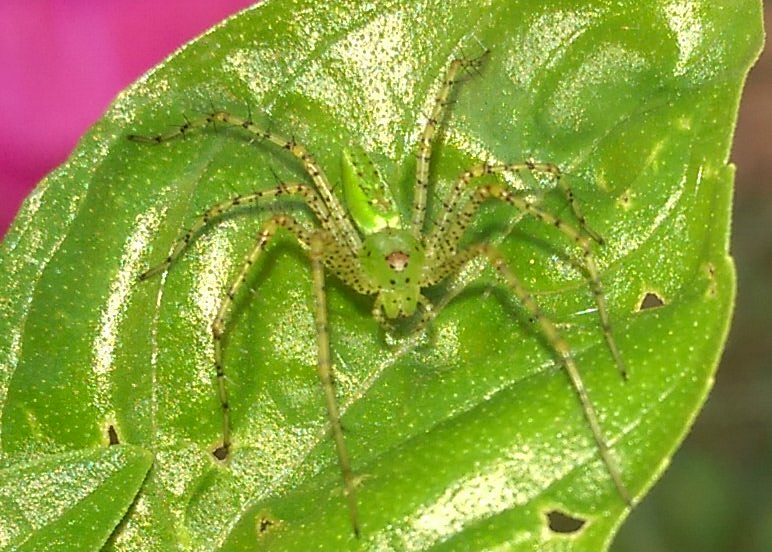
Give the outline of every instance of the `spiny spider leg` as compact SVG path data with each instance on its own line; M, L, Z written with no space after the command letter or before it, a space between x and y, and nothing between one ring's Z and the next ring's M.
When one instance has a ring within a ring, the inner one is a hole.
M149 269L140 275L139 280L145 280L167 269L183 252L197 233L211 222L225 215L234 209L272 199L284 195L296 195L301 196L320 222L320 224L337 238L341 237L345 230L338 228L335 220L331 219L327 208L314 189L305 184L288 182L280 184L274 188L236 196L212 206L187 229L181 238L176 241L171 252L163 262Z
M329 340L329 330L327 313L326 292L324 270L324 263L329 236L321 232L316 232L311 236L309 254L311 262L315 303L315 309L318 361L317 366L319 376L324 393L328 417L332 427L332 432L339 463L344 482L344 490L348 505L350 519L356 538L360 535L358 519L358 511L354 478L349 455L344 439L332 374L332 367Z
M228 395L223 364L222 347L222 339L225 331L226 321L232 307L234 299L246 280L247 274L278 228L282 227L295 236L298 241L307 248L310 246L310 233L306 230L291 217L284 215L275 215L264 223L259 233L254 246L245 259L237 275L231 283L226 294L221 303L211 327L214 343L214 358L219 396L223 413L223 437L222 450L224 451L223 458L227 455L231 446L230 433L231 434Z
M494 174L511 173L520 176L521 171L525 170L542 172L556 176L560 174L558 167L550 163L536 163L524 162L522 163L500 164L481 164L466 171L459 177L443 204L442 214L434 221L432 232L426 242L427 254L431 256L436 248L440 247L440 255L452 253L444 250L447 242L457 243L457 240L444 240L453 223L458 217L460 210L459 204L466 200L470 189L470 183L475 179L488 174Z
M431 113L425 124L419 141L416 170L416 183L414 193L411 224L412 233L417 238L421 236L424 224L427 198L429 170L433 144L437 127L442 119L452 88L460 81L456 78L459 71L463 69L478 69L490 51L486 50L476 58L459 58L452 61L445 74L439 92L435 98Z
M243 129L261 139L266 140L288 151L294 156L301 161L306 171L311 178L322 200L327 207L337 227L342 230L342 236L352 252L358 251L361 246L361 240L351 221L335 196L328 179L322 169L305 147L292 139L288 139L260 127L251 120L223 111L215 111L209 114L191 120L171 131L150 136L131 134L127 138L138 143L153 144L159 144L182 136L190 131L219 123L229 126Z
M466 263L480 256L485 257L496 270L504 282L524 305L532 318L539 326L543 334L551 346L559 356L569 378L576 392L605 466L611 477L619 494L628 506L632 505L631 497L622 479L620 471L607 445L595 410L571 353L570 347L556 326L542 312L531 293L525 288L509 267L500 252L491 244L481 243L476 244L445 260L441 272L446 275L460 270ZM427 286L432 282L427 281Z
M574 215L579 222L580 230L600 244L604 243L604 239L589 227L572 190L565 181L559 168L551 163L540 163L529 160L521 163L495 164L484 163L477 165L462 173L451 190L448 198L443 202L444 208L442 215L434 224L435 230L433 234L438 237L442 236L447 231L452 220L458 212L459 202L463 201L472 181L485 175L511 173L520 177L521 172L526 170L532 173L544 173L554 178L566 197ZM430 252L437 244L429 240L427 248Z
M579 223L580 230L584 232L599 245L604 245L605 241L603 237L589 226L576 198L574 191L568 184L560 171L556 173L557 185L562 191L576 219ZM529 161L528 164L535 165L533 162Z
M466 195L466 204L460 209L456 208L448 223L436 226L427 242L439 249L439 253L432 253L429 258L442 259L455 254L457 245L466 228L485 200L491 197L507 202L519 210L555 227L580 247L583 253L584 265L598 310L601 326L608 348L623 379L627 380L627 369L614 339L598 268L587 237L583 233L564 221L536 206L533 202L518 196L499 184L490 184L467 190ZM431 279L431 283L438 282L450 273L441 270ZM487 174L495 173L496 166L488 166ZM427 271L431 272L433 267L427 266Z
M330 358L329 337L326 309L326 299L322 264L329 254L326 248L331 239L330 235L323 230L309 232L290 216L281 214L272 217L263 225L256 242L230 286L222 302L212 325L215 353L215 364L219 396L223 412L223 451L226 456L231 446L230 435L230 409L223 365L222 342L226 324L234 299L244 284L248 273L278 229L283 228L294 236L309 252L313 272L318 353L318 372L326 400L326 404L338 458L343 478L352 523L356 534L359 534L353 473L344 439L334 388Z

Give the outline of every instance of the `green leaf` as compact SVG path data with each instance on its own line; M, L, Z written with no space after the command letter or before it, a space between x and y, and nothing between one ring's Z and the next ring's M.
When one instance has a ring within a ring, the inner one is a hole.
M706 397L724 341L734 298L734 269L727 251L733 168L726 163L742 82L762 43L760 3L755 0L627 2L427 2L329 3L270 0L231 19L183 49L122 94L62 167L47 177L29 198L0 249L0 356L1 446L4 462L19 455L34 459L104 447L112 425L120 441L153 451L153 467L134 504L106 545L109 550L347 550L603 550L628 512L605 469L575 394L553 351L491 270L480 265L453 284L426 292L438 304L446 291L479 275L438 315L428 339L387 339L371 315L372 299L329 281L331 339L346 437L359 485L361 540L352 534L316 371L313 301L307 257L290 237L280 236L254 269L230 322L224 351L235 447L227 464L213 458L223 425L215 385L210 323L266 212L252 207L206 228L169 272L141 283L138 274L167 256L173 243L206 208L235 194L275 186L275 179L307 181L301 165L286 152L230 129L210 128L158 146L130 143L127 134L162 132L216 106L254 119L307 145L334 183L340 182L341 152L352 144L368 151L407 212L412 192L417 138L444 70L453 57L492 49L479 75L470 75L458 89L433 157L431 184L441 198L463 170L483 160L521 161L530 157L558 164L566 175L591 225L607 242L595 249L616 338L631 374L622 382L604 342L588 284L576 268L581 253L554 229L501 205L488 205L465 239L493 240L568 341L628 489L639 499L660 475ZM528 182L546 210L571 220L563 195L536 178ZM585 523L568 534L549 528L559 512ZM311 221L300 202L284 199L277 208ZM128 494L139 471L117 474L114 485ZM648 292L665 301L659 308L639 310ZM117 524L112 505L97 524Z
M99 551L133 502L152 463L152 456L148 451L131 446L117 446L108 448L87 449L29 458L6 457L0 473L0 544L3 550L36 551L76 550L85 551Z

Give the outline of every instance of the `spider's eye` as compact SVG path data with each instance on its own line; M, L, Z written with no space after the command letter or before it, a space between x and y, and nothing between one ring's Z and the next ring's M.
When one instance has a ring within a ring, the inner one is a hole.
M398 272L401 272L407 268L410 258L408 254L402 251L395 251L386 256L386 261L390 268Z

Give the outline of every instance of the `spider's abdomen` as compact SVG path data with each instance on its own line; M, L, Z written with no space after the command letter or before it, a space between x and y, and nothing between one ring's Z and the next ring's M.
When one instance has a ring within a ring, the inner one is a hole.
M392 318L411 315L415 312L420 293L419 283L425 257L423 247L407 230L388 228L365 237L360 254L361 266L371 280L373 286L377 288L386 316Z
M375 166L361 147L344 150L342 158L342 180L344 196L349 213L359 229L365 234L371 234L388 227L393 228L400 228L399 214L392 196Z

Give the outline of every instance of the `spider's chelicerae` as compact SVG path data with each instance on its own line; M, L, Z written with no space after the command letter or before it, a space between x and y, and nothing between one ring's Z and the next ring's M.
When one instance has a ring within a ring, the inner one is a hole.
M183 252L194 236L213 221L238 207L272 201L280 196L293 195L303 199L315 216L319 225L311 229L288 214L275 214L263 224L257 240L223 298L211 328L214 341L214 364L223 418L222 446L215 453L220 460L226 457L231 444L230 414L221 345L234 298L244 285L251 267L279 229L292 234L310 257L315 305L318 370L343 480L354 534L359 535L355 479L344 439L332 374L325 285L325 269L359 293L375 296L371 314L385 327L392 319L420 316L419 328L433 317L432 305L422 292L456 273L470 261L482 257L492 264L504 285L520 300L562 363L574 387L602 459L622 499L628 504L632 502L610 451L566 340L553 322L543 314L532 294L525 288L493 244L485 242L459 248L461 237L485 200L498 200L557 229L581 250L584 271L594 296L603 335L623 379L627 374L612 333L598 270L591 248L592 240L602 245L603 239L588 227L571 190L561 179L561 172L554 164L529 161L509 164L482 163L463 172L443 202L443 209L429 225L425 219L432 145L452 91L463 72L477 72L488 51L475 59L457 58L449 64L419 139L411 220L402 220L387 186L365 154L356 148L343 152L342 184L345 203L340 201L322 169L304 146L260 127L251 120L220 110L186 122L170 132L151 136L129 135L131 141L147 144L163 143L209 125L237 127L287 151L301 162L312 183L284 182L273 188L237 196L212 206L182 235L164 261L141 274L142 281L166 270ZM506 185L496 183L472 184L484 175L517 174L525 171L542 173L554 179L563 192L577 222L576 226L544 210Z

